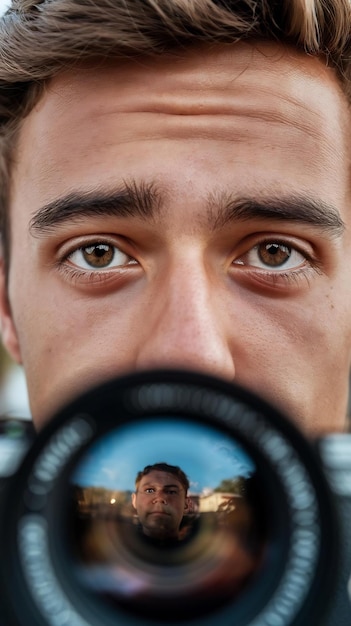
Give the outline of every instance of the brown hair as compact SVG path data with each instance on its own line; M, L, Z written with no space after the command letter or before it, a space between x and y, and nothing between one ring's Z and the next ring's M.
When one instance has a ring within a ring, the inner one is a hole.
M350 36L351 14L351 0L42 0L12 0L12 5L0 22L0 230L3 240L5 262L9 262L9 244L8 202L11 160L15 147L16 132L22 119L30 112L50 77L84 59L112 56L118 58L163 54L201 42L214 43L231 43L245 39L268 39L290 43L313 55L324 55L327 63L336 68L347 96L351 98L351 40Z
M146 466L143 470L139 471L136 477L135 482L136 488L143 477L147 475L152 471L160 471L174 475L182 485L184 488L186 494L188 490L190 485L188 478L180 467L176 466L170 465L164 462L156 463L155 464Z

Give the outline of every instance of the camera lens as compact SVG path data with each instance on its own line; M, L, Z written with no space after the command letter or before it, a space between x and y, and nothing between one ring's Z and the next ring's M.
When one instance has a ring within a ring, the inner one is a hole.
M92 626L166 624L258 626L298 626L318 624L333 582L332 575L338 550L336 526L329 491L310 444L279 413L248 392L210 377L182 372L149 372L111 381L79 398L63 410L39 436L7 489L1 518L1 537L6 537L0 573L5 592L9 626ZM178 467L190 482L189 491L168 469Z
M239 444L224 433L188 419L160 416L160 419L126 425L122 428L113 430L96 442L82 458L71 479L73 505L67 520L67 530L76 529L70 536L72 566L76 575L77 584L94 593L110 606L119 605L134 613L156 619L163 615L170 621L203 615L238 597L261 567L267 542L267 515L257 479L255 464ZM169 466L180 466L190 479L190 488L185 510L176 539L168 539L167 528L172 529L173 517L177 517L178 493L182 488L169 473L167 489L159 495L153 487L151 472L139 511L144 523L153 530L152 537L145 535L131 500L135 478L139 470L164 460Z

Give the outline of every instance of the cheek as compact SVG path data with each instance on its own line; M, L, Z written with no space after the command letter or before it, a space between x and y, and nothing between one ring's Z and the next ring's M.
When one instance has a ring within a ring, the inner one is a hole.
M129 318L123 311L120 315L120 307L118 302L111 302L106 299L92 300L77 297L63 291L55 290L55 285L40 288L36 293L27 294L27 298L16 298L14 305L14 315L24 353L24 360L31 360L33 353L40 356L47 362L56 361L62 353L67 361L73 360L86 352L87 366L90 360L88 356L90 350L94 348L96 359L113 351L116 356L113 346L122 348L124 340L130 339Z
M275 346L280 345L282 357L303 358L306 353L312 359L322 354L327 361L331 349L334 355L339 352L340 347L345 346L345 340L350 334L349 314L344 302L336 304L331 297L331 293L322 294L315 290L309 293L300 298L280 300L263 300L261 306L257 306L261 300L256 299L250 303L252 315L256 317L253 336L262 337L262 342L266 347L265 353L269 358L270 352L269 345ZM250 336L248 326L246 336ZM328 348L328 354L324 353Z
M329 362L336 362L343 363L344 357L348 357L350 353L350 344L351 332L350 313L351 301L349 306L346 301L346 296L338 299L334 299L331 291L324 294L317 294L301 305L288 307L288 322L281 322L286 331L287 337L293 347L295 341L302 354L307 354L309 360L317 360L322 367L327 367Z
M232 316L231 349L235 361L237 382L247 386L273 403L287 403L292 414L309 414L316 407L322 393L328 393L334 398L343 390L347 379L350 360L350 323L347 302L335 303L330 294L317 294L312 292L305 297L294 301L290 299L280 300L261 299L252 295L242 304L240 317L237 310Z
M133 368L133 355L130 344L131 333L125 327L125 319L119 320L115 308L102 303L92 306L84 302L75 302L59 297L54 291L44 290L46 296L41 307L40 297L35 297L32 293L32 301L26 306L26 297L17 297L14 303L14 314L17 327L23 363L26 373L32 413L37 424L43 423L63 405L88 388L107 378Z

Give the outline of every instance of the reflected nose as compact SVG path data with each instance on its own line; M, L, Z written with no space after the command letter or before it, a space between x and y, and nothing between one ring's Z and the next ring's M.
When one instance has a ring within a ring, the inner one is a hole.
M157 492L159 493L156 493L152 500L153 503L162 502L160 503L167 504L167 499L165 494L161 492Z
M147 334L138 352L137 369L166 368L177 368L198 371L230 380L234 379L235 371L227 329L227 318L225 308L216 294L216 289L203 268L196 270L188 266L178 267L176 271L160 282L158 290L154 294L149 306L150 316L145 322Z

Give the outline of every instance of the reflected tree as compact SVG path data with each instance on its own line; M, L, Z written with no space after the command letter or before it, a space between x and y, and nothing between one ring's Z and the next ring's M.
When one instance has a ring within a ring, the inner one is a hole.
M245 491L246 480L243 476L238 476L234 478L229 478L223 479L220 483L214 490L215 493L231 493L237 495L243 495Z

